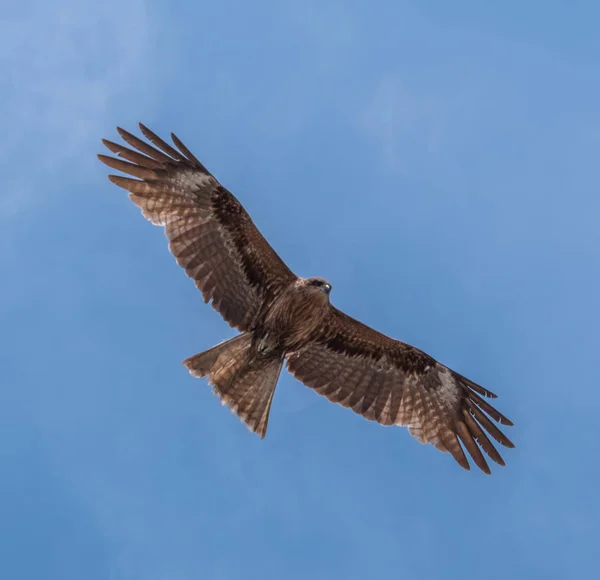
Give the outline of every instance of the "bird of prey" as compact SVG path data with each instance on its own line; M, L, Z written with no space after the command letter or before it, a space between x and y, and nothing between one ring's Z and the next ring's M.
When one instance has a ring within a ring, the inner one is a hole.
M170 134L175 148L140 123L143 140L118 127L119 134L129 147L103 139L104 145L119 158L99 154L99 159L111 168L132 177L109 175L109 180L126 191L148 220L165 228L171 253L192 279L204 297L240 335L183 361L194 377L207 377L215 393L250 429L262 438L266 435L272 399L284 362L291 374L323 396L381 424L406 426L414 437L452 455L463 468L470 469L463 447L483 473L491 473L482 451L501 466L505 463L486 432L504 447L515 447L495 423L513 425L509 420L485 400L496 395L433 359L421 350L376 331L335 308L330 301L331 284L321 277L303 278L296 276L267 242L237 198L222 185L174 134Z

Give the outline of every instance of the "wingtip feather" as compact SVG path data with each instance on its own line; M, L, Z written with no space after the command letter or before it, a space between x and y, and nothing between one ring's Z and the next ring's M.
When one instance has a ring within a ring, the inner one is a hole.
M141 180L137 180L111 174L107 177L112 183L125 190L129 191L133 185L143 183Z

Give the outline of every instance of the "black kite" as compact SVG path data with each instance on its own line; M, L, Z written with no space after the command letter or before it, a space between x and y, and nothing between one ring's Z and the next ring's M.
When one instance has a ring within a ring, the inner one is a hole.
M404 425L420 441L434 444L440 451L449 452L464 469L470 468L461 443L482 471L491 473L481 450L502 466L504 461L484 431L503 446L514 446L492 421L505 425L513 424L482 397L496 398L494 394L445 366L418 349L380 333L336 309L329 301L331 286L324 278L297 278L266 241L238 200L224 188L175 135L171 135L176 150L140 123L140 130L154 146L119 128L118 132L131 149L103 139L107 148L123 159L99 155L103 163L136 179L110 175L110 181L130 192L130 197L150 222L165 227L171 253L192 279L204 297L240 335L183 361L194 377L207 377L217 395L261 438L266 434L272 397L283 365L299 380L327 398L383 425Z

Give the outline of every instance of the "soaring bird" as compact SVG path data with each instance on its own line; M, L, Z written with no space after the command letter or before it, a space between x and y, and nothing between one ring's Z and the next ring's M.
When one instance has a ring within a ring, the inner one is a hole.
M330 301L331 284L321 277L303 278L296 276L267 242L237 198L224 187L173 133L174 148L142 124L138 125L149 143L118 127L117 131L129 147L103 139L104 145L119 158L99 154L99 159L110 167L132 177L109 175L110 181L129 192L129 196L151 223L165 227L171 253L192 279L204 297L240 334L184 361L193 377L207 377L215 393L250 429L262 438L266 435L272 398L284 363L297 379L323 396L381 424L406 426L414 437L452 455L463 468L470 469L463 447L483 473L491 473L482 451L501 466L505 463L486 432L501 445L511 448L515 446L495 424L513 425L484 398L496 398L495 394L445 366L417 348L376 331L335 308Z

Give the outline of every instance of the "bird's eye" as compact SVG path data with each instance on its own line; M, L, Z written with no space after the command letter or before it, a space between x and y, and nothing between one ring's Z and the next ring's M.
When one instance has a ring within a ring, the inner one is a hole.
M316 287L321 287L323 284L323 282L319 280L313 280L312 282L311 280L311 285L315 286Z

